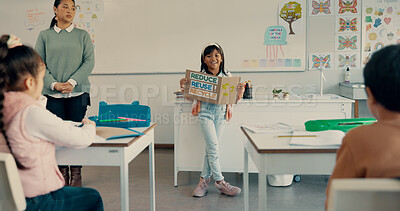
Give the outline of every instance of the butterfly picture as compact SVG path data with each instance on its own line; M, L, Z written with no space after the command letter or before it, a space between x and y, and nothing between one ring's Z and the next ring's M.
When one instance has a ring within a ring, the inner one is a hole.
M357 36L354 36L350 38L348 37L345 38L341 36L339 36L338 41L339 41L339 45L338 50L342 50L348 48L353 49L351 50L356 50L357 48L356 44L357 42Z
M354 31L354 32L358 31L357 28L357 18L353 18L352 20L346 20L342 18L339 18L339 30L337 31L342 32L348 30Z
M321 14L323 13L327 14L331 14L331 12L329 8L330 6L330 0L326 0L325 2L318 2L315 0L313 0L312 3L312 7L313 7L312 11L312 15L315 15L319 13Z
M312 55L312 60L313 64L312 67L313 69L318 68L331 68L331 67L330 63L331 59L330 55L326 55L324 58L324 56L320 56Z
M349 67L356 68L357 64L356 66L357 55L355 54L350 56L348 55L339 55L338 58L339 63L338 66L340 68Z
M347 1L349 0L339 0L339 14L342 14L346 12L355 13L357 13L357 7L356 9L357 4L357 0Z

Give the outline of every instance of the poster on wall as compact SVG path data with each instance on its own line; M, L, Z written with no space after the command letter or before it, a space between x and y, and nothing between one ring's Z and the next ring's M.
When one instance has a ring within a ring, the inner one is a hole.
M278 21L277 25L267 25L262 30L263 32L262 37L263 39L255 49L264 54L260 58L260 53L257 54L258 57L249 57L241 59L241 70L256 71L304 71L307 63L306 56L306 20L308 15L306 0L287 0L283 1L277 1L278 8L276 14Z
M362 61L364 66L372 54L372 53L388 45L395 44L400 44L400 0L392 0L388 1L376 0L365 0L363 3L363 14L362 31L364 35L362 45Z
M104 20L104 5L103 0L77 0L75 1L76 7L76 11L75 18L74 22L78 23L81 22L100 22Z

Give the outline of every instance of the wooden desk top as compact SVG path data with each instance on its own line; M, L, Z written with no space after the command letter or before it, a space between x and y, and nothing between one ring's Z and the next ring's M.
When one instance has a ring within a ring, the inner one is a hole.
M290 138L278 138L276 134L271 134L253 133L249 130L243 127L240 127L244 134L258 153L335 153L340 146L299 146L289 145Z
M108 140L96 142L91 144L89 147L127 147L134 143L136 141L140 139L143 135L139 136L126 138L123 138ZM104 133L110 132L109 136L115 135L116 130L117 131L122 129L120 128L112 128L100 127L95 129L98 134L106 135ZM135 130L146 134L154 128L157 124L155 123L150 123L152 124L148 127L144 127L132 128ZM108 129L111 131L106 131Z

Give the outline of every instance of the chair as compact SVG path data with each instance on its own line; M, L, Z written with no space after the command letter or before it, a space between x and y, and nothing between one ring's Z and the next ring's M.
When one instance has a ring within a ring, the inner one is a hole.
M400 179L383 178L371 179L373 178L365 179L358 178L356 179L334 179L332 182L329 195L327 210L330 211L377 211L375 210L384 211L400 211Z
M14 159L12 155L8 153L0 153L0 210L15 211L25 210L26 206L26 202L19 175L17 167Z

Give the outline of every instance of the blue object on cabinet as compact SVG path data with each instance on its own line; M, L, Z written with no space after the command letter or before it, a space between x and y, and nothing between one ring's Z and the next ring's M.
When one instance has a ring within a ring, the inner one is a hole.
M122 128L139 127L146 127L150 126L151 118L151 110L149 106L143 105L139 105L139 101L135 101L130 104L110 104L110 105L103 101L99 103L99 116L93 116L89 117L90 120L95 121L97 126L118 127ZM134 121L128 119L136 119L143 120L145 121ZM128 120L124 120L123 118L127 118Z

